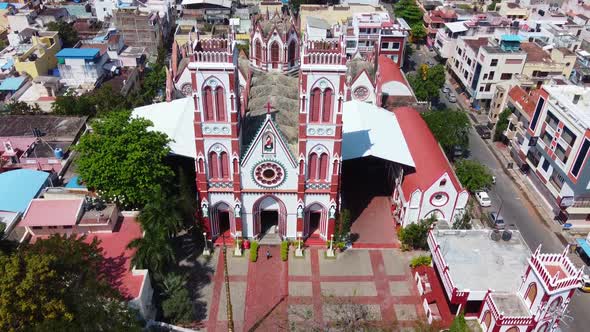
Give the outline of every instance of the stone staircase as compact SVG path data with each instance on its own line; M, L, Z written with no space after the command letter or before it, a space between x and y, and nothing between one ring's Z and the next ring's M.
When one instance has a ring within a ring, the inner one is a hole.
M281 238L277 231L277 226L272 226L261 238L259 242L260 245L280 245L281 243Z

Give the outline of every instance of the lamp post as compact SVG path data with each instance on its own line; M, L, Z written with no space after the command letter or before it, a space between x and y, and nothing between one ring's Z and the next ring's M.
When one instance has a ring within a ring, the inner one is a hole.
M329 249L328 248L327 255L329 257L334 257L335 255L333 247L333 244L334 234L331 234L331 237Z
M205 232L203 232L204 242L205 246L203 251L203 255L208 256L211 254L209 247L208 248L207 233Z

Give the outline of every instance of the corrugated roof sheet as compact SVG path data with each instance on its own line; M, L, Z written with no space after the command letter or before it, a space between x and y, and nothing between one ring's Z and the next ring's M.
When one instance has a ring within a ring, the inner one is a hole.
M91 59L95 57L100 53L100 49L96 48L64 48L56 54L56 57L73 58Z
M0 211L19 212L24 212L27 208L32 199L34 199L45 186L48 180L49 174L45 172L26 169L20 169L1 173L0 174Z
M24 77L9 77L4 80L0 85L0 91L15 91L19 89L26 80L26 78Z

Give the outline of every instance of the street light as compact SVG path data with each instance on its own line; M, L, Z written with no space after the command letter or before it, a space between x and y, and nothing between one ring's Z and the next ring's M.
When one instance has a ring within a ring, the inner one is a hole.
M204 240L205 247L203 251L203 255L208 256L210 255L210 251L208 246L207 235L206 237L207 233L205 232L203 232Z

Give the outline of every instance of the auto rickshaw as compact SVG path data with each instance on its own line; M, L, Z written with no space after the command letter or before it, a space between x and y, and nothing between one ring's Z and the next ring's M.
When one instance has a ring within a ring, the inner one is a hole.
M590 293L590 276L586 275L583 276L583 281L582 286L578 289L581 289L579 290L586 293Z

